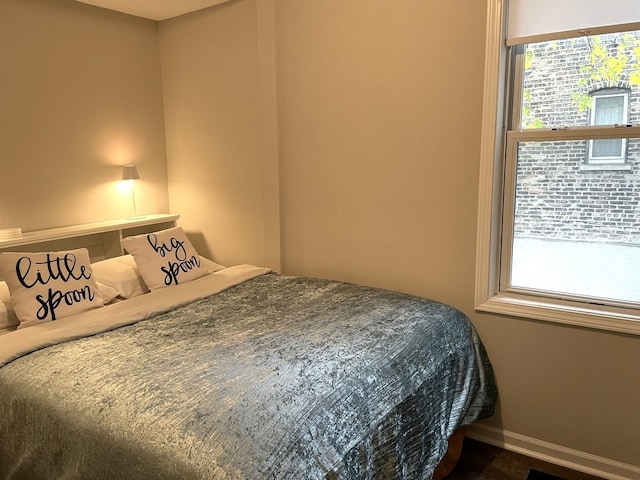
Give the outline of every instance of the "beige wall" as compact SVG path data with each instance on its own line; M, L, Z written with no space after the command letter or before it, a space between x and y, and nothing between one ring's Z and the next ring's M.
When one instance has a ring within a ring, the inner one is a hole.
M366 0L276 0L277 63L284 264L286 273L336 278L406 291L450 303L467 313L478 327L495 367L501 398L501 410L488 423L525 436L634 465L640 465L640 423L639 338L523 320L474 313L473 306L486 2L437 0L374 1Z
M199 248L224 264L278 262L281 221L284 272L342 279L406 291L450 303L468 314L479 329L494 365L500 389L501 409L488 423L525 436L637 466L640 429L639 338L517 319L473 313L473 302L486 2L431 0L275 0L275 32L268 30L270 0L237 0L159 24L171 211L182 214L181 224L190 231ZM140 204L147 211L167 210L162 109L155 24L63 0L4 0L0 5L0 153L1 165L0 224L42 227L126 216L127 200L113 197L111 180L120 174L111 166L123 160L136 162L149 184ZM61 191L69 177L81 185L76 193Z
M190 234L195 247L202 253L223 264L251 263L264 265L263 176L260 151L259 88L258 71L257 15L255 0L238 0L161 22L159 31L162 65L171 210L182 215L180 223Z
M136 187L139 214L168 211L168 203L162 97L156 23L86 5L70 0L3 0L0 4L0 184L0 228L17 227L29 230L125 217L133 214L131 197L117 189L123 163L136 163L142 178Z

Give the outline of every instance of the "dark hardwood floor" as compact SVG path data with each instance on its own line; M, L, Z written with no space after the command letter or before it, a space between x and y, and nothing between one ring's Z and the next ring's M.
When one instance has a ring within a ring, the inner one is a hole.
M467 438L465 437L460 461L446 480L526 480L530 469L536 470L559 477L565 480L603 480L603 479L542 461Z

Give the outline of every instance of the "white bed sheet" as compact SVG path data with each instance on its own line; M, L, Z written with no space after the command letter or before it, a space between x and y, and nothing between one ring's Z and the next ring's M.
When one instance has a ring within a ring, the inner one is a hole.
M21 356L48 346L96 334L130 324L177 307L184 304L201 299L261 275L268 273L271 269L249 265L238 265L218 271L187 283L161 289L123 301L54 321L20 329L0 335L0 367Z

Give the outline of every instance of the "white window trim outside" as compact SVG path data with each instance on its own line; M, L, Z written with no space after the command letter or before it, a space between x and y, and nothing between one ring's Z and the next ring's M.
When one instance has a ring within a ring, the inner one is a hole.
M625 124L627 122L628 116L629 92L606 93L604 92L594 92L592 95L592 107L590 113L590 125L596 125L596 115L597 111L596 107L598 99L606 98L619 97L623 97L623 111L621 124ZM591 165L620 165L625 163L626 159L626 155L627 143L626 139L622 139L620 155L608 157L593 157L593 141L589 140L587 162Z
M505 15L508 0L488 0L483 103L481 150L479 184L475 308L479 311L619 332L640 335L640 310L619 306L591 304L585 302L499 290L502 223L502 197L504 193L504 164L505 132L502 127L505 114L503 105L507 81L506 76ZM640 126L626 129L625 135L632 131L640 137ZM557 134L572 136L571 130Z

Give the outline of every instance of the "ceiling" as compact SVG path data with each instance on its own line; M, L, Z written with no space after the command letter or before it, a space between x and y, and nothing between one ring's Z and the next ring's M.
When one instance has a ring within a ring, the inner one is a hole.
M230 0L76 0L80 2L136 16L146 18L157 21L163 20L198 10L229 1Z

